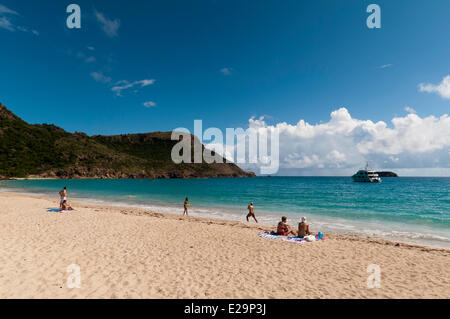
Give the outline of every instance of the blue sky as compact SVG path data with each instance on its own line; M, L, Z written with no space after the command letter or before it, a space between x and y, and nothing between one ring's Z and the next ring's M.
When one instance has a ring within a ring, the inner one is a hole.
M382 29L370 30L365 25L367 1L133 1L77 1L82 10L82 30L70 30L65 26L67 1L22 1L0 0L1 4L19 13L14 19L15 23L38 30L39 36L23 32L0 29L0 35L3 48L0 52L1 67L0 88L1 101L29 122L53 122L70 131L85 131L90 134L105 134L173 129L178 126L191 127L194 118L201 118L207 126L226 127L244 126L251 116L269 115L275 121L296 121L301 118L311 122L327 120L332 110L345 105L355 117L389 121L393 116L403 114L407 105L424 115L448 113L450 102L437 96L418 92L417 85L423 82L438 83L450 70L450 42L446 40L445 30L450 30L450 1L377 1L382 10ZM125 80L131 82L143 79L156 79L154 84L118 98L110 89L114 82ZM94 11L102 13L110 20L120 19L117 36L110 37L101 30ZM89 75L94 72L101 72L113 80L106 84L98 83ZM76 54L96 57L96 62L87 63ZM146 108L141 105L146 101L155 101L156 107ZM225 68L232 70L228 76L219 71Z
M293 1L289 0L235 1L168 0L160 1L71 1L0 0L0 101L25 120L32 123L52 123L70 131L81 131L91 134L113 134L172 130L178 127L192 128L194 119L202 119L206 127L247 127L251 117L265 116L265 121L270 124L286 122L293 125L302 119L313 125L329 121L331 112L345 106L352 117L363 120L384 121L390 126L392 118L406 116L405 106L411 108L422 118L432 115L439 117L449 112L450 100L437 87L450 72L450 43L448 39L450 2L446 0L424 1L403 0L389 1L337 0ZM79 4L82 11L82 29L70 31L66 26L66 6L71 3ZM375 2L381 6L382 29L368 29L366 25L366 6ZM421 83L434 85L427 91L418 89Z

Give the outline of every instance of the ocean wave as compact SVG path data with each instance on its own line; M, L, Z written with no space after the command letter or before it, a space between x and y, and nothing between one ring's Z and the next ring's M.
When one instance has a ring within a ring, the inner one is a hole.
M369 232L364 232L365 235L369 235L373 237L392 237L406 239L422 240L431 241L437 241L441 242L450 243L450 238L448 237L437 235L432 234L416 233L407 232L391 231L384 232L380 231L367 231Z

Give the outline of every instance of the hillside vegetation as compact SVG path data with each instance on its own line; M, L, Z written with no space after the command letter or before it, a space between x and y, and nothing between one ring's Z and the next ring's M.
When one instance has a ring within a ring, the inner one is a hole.
M56 126L47 124L37 125L31 125L21 119L8 110L4 105L0 104L0 178L29 177L70 178L190 178L213 177L254 177L254 173L244 171L234 164L228 163L221 163L175 164L171 159L171 149L178 142L171 140L171 132L158 132L142 134L133 134L113 136L89 136L83 133L70 133Z

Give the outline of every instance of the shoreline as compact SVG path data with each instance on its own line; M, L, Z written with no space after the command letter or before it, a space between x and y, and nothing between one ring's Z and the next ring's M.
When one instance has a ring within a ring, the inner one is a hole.
M210 179L243 178L313 178L311 177L318 178L351 178L351 176L345 175L300 175L302 176L294 175L281 175L277 176L261 175L254 176L228 176L206 177L188 177L184 178L180 177L157 178L113 178L107 177L103 178L95 177L75 177L71 178L55 177L41 177L37 176L21 177L10 177L0 178L0 181L5 180L90 180L94 179L105 180L135 180L144 179L142 180L151 179L149 180L158 179ZM438 175L434 176L410 175L403 175L394 177L392 176L386 176L382 178L390 179L413 178L441 178L445 179L450 178L450 176L444 176Z
M165 218L171 220L180 220L180 217L185 219L189 222L195 222L211 224L239 226L237 225L241 223L240 227L257 229L263 231L269 231L276 230L276 225L271 225L259 223L254 223L254 221L247 222L243 220L229 219L191 215L186 218L179 214L164 212L143 207L133 206L123 202L119 205L115 205L92 202L86 199L78 199L70 200L71 205L82 208L106 209L126 211L128 215L156 217L161 218ZM338 232L326 232L326 238L351 240L386 245L408 247L422 250L441 251L450 253L450 248L442 247L411 242L384 238L373 236L365 236L348 232L336 233ZM59 200L53 197L45 195L36 195L31 193L9 192L0 191L0 195L5 194L11 194L25 197L32 197L36 199L43 199L56 202ZM318 233L314 229L312 233ZM293 227L295 231L297 227Z
M132 177L124 178L100 177L91 177L87 176L79 177L41 177L37 176L21 177L16 177L0 178L0 181L5 180L3 181L12 180L22 180L20 181L27 180L155 180L162 179L160 180L175 179L220 179L233 178L231 179L240 178L248 178L263 177L265 176L250 175L248 176L210 176L188 177L140 177L136 178ZM252 171L247 173L253 173Z
M0 233L0 246L4 252L0 257L0 298L216 298L234 299L253 298L450 298L450 279L447 274L450 261L450 249L348 235L326 233L326 241L298 244L275 239L260 238L258 234L274 227L259 224L200 217L188 217L130 207L117 207L75 201L71 202L77 210L69 213L49 213L46 209L56 207L59 199L0 191L0 223L3 227ZM81 288L73 289L66 287L69 265L78 265L81 270ZM369 289L367 267L374 264L381 266L381 288Z
M127 210L129 215L143 216L147 216L153 217L157 216L172 220L180 220L181 214L170 213L132 205L128 205L124 202L121 202L116 205L109 203L98 203L87 199L78 198L70 200L70 204L77 207L118 210ZM424 244L419 243L379 237L373 236L366 236L349 232L344 232L340 233L334 232L325 232L328 238L360 241L385 245L400 246L413 248L447 252L450 253L450 248ZM276 224L272 225L260 223L256 223L251 219L249 223L243 220L219 218L210 216L204 216L192 215L187 217L187 221L221 225L228 224L234 226L238 223L244 224L245 229L249 227L263 231L269 231L276 230ZM25 197L31 197L37 199L43 199L56 202L58 201L55 197L39 194L15 192L10 192L0 191L0 195L5 194L11 194ZM314 229L312 233L318 233ZM296 226L292 228L296 231Z
M389 227L382 229L367 229L364 222L350 220L349 223L351 230L335 230L334 223L344 223L347 221L338 219L334 220L330 217L325 216L315 216L315 221L311 224L313 232L321 232L335 235L354 236L362 238L370 238L390 241L398 243L430 247L448 249L450 250L450 245L446 239L442 239L437 235L433 234L421 233L419 229L417 233L407 229L403 234L393 228L392 234ZM97 197L84 197L80 194L79 196L72 197L71 203L73 201L111 207L122 207L155 211L161 213L173 214L173 211L177 209L173 202L166 203L163 201L154 201L150 203L129 202L125 200L112 200L107 198ZM234 212L229 212L219 207L199 205L190 213L195 217L228 221L244 221L245 214L238 214ZM45 198L49 200L55 200L55 197L45 192L35 192L25 189L2 187L0 191L1 192L34 196ZM262 210L257 215L260 222L267 227L274 227L278 222L282 215ZM297 222L295 218L299 216L291 216L287 212L288 222L295 230ZM392 225L397 227L402 224Z

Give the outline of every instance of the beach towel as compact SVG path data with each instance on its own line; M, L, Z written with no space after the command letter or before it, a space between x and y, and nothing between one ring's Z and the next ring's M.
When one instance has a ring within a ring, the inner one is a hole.
M284 237L285 236L279 235L275 235L267 233L260 233L259 236L264 238L275 239Z
M283 240L288 242L301 243L299 244L313 241L321 241L326 239L320 231L319 234L314 237L315 236L307 236L303 238L293 237L284 238ZM313 240L308 240L308 239L312 239ZM307 237L309 238L306 238Z
M48 209L47 212L56 212L67 213L73 210L69 210L53 209Z
M307 242L304 238L292 237L287 237L289 238L285 238L282 240L289 242L299 243L299 244Z

